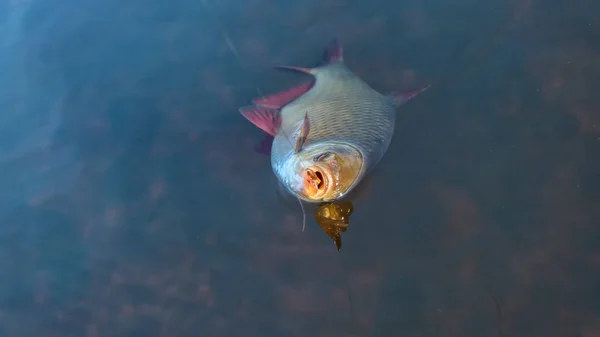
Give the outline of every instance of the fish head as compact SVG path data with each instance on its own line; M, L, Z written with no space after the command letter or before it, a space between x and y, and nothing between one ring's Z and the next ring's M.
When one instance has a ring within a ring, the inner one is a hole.
M285 164L286 168L282 173L288 177L282 177L293 194L305 201L313 203L334 201L340 199L352 190L364 175L366 166L361 151L352 145L338 142L321 142L304 147L301 152L292 155Z

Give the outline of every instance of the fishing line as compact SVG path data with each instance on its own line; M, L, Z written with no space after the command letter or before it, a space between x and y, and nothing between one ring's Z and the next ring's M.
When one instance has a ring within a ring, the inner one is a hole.
M221 31L224 39L229 49L231 50L235 57L239 66L244 70L246 70L242 62L242 60L233 42L224 26L220 23L219 17L209 4L208 0L201 0L202 3L215 18L218 19L214 21L219 21L217 24ZM302 232L304 232L306 224L306 214L304 206L301 199L297 195L296 197L301 207L303 219L302 228ZM294 148L294 146L283 128L280 129L283 134L285 139L289 142L291 147ZM255 86L256 92L261 96L265 96L258 86ZM308 171L308 168L304 166L303 162L299 160L299 162L305 172Z
M499 337L504 337L504 334L502 329L503 321L503 316L499 302L493 294L488 285L488 293L495 303L496 308L497 312L497 328Z
M492 290L489 274L479 266L477 268L482 275L483 281L486 291L493 301L495 305L496 313L496 323L497 327L498 337L503 337L505 336L503 332L502 326L504 325L504 319L500 304L497 298ZM489 255L480 252L480 255Z
M299 203L302 210L303 216L303 222L302 231L303 233L305 229L306 219L306 215L305 211L304 206L300 198L298 196L297 199Z

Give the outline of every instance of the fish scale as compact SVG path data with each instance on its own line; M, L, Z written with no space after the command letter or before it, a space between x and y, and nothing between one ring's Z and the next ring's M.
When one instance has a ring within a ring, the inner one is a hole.
M396 108L400 105L427 89L429 86L406 93L384 95L373 89L349 69L343 61L343 50L338 41L334 39L324 53L324 64L315 68L279 67L312 75L315 80L274 94L253 99L254 105L239 108L242 115L273 138L270 151L272 168L280 183L301 201L317 202L338 200L348 194L381 159L389 146L394 132Z
M331 63L319 68L317 74L314 86L305 94L281 109L282 127L274 139L272 151L272 160L273 166L278 165L294 152L294 139L306 113L311 125L311 130L305 143L305 147L318 142L327 141L343 142L354 146L360 150L367 161L368 169L374 166L382 157L390 143L395 124L395 107L392 100L374 90L353 73L343 63Z

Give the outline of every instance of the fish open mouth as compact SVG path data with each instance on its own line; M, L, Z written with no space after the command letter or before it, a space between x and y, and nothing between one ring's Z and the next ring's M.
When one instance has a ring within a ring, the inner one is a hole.
M292 179L289 188L292 193L303 200L311 203L335 201L349 192L362 176L364 166L362 153L359 149L349 144L332 142L325 142L318 144L313 144L291 157L292 161L286 166L291 169L289 175Z
M307 196L313 199L317 199L324 195L327 191L330 184L328 175L324 170L316 166L314 166L309 168L305 169L304 176L304 189Z

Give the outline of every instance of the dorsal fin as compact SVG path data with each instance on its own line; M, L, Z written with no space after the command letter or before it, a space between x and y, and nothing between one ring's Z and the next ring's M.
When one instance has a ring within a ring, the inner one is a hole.
M323 61L327 63L338 62L343 62L344 60L343 51L343 47L341 43L338 38L334 38L334 39L330 41L328 45L323 54Z

